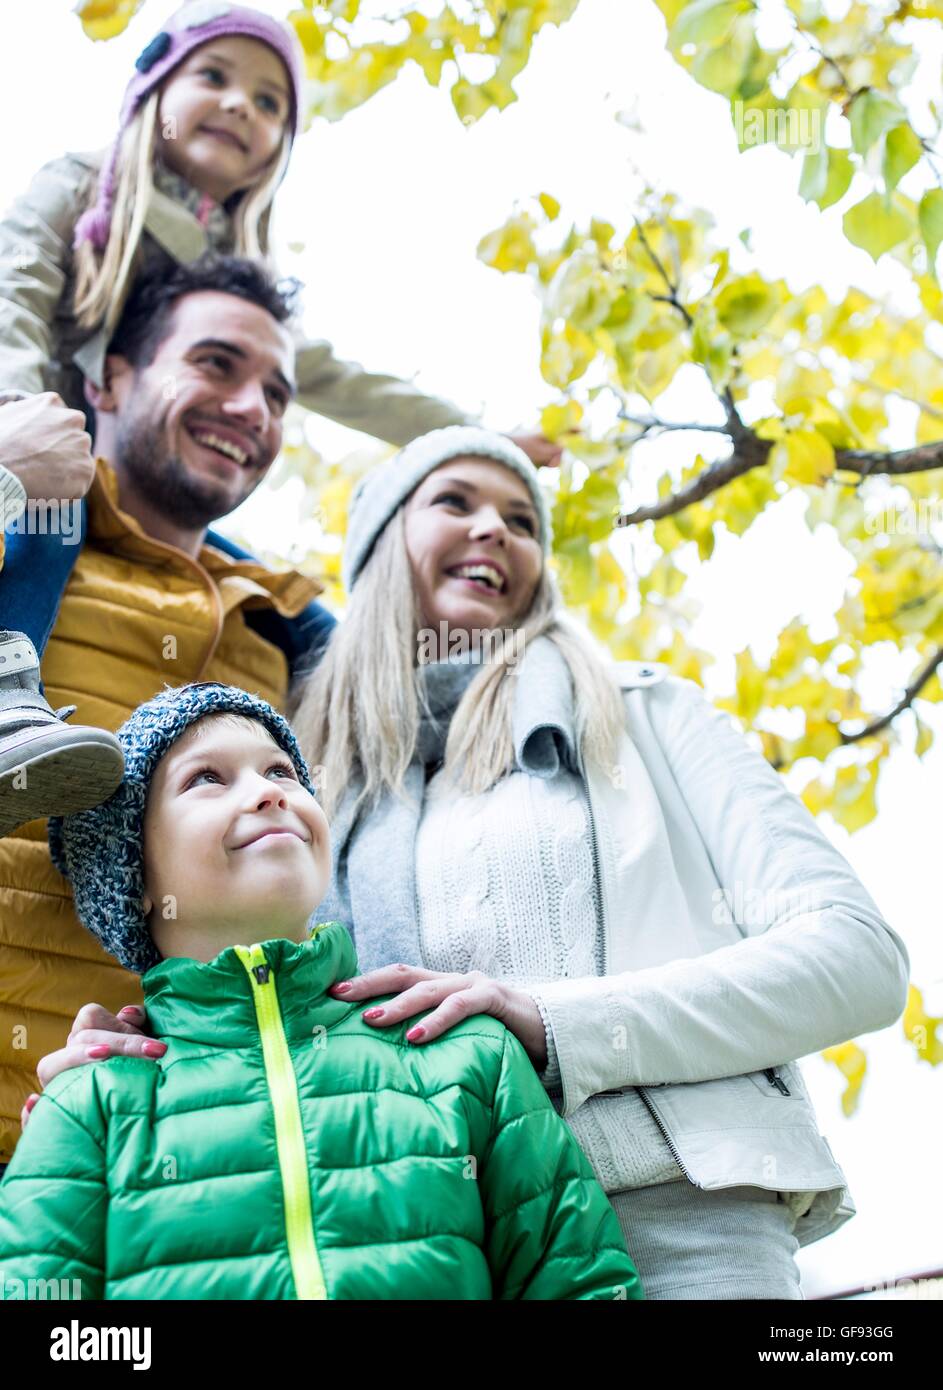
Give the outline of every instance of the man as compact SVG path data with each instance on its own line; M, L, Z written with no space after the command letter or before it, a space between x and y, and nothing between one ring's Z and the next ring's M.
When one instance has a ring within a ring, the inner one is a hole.
M292 663L303 647L323 644L335 620L312 601L322 586L292 571L274 574L250 559L235 558L207 541L207 526L242 503L265 477L281 446L284 413L294 394L290 299L254 264L233 258L184 266L168 279L142 282L130 299L109 351L103 387L87 389L96 413L94 476L88 494L88 536L68 582L43 660L46 693L52 706L77 705L76 721L110 730L164 686L205 679L246 687L278 706L285 702ZM34 821L0 841L0 1165L8 1162L20 1130L20 1113L40 1056L60 1045L81 1002L93 997L112 1009L139 996L137 980L106 955L75 919L68 886L50 863L44 821ZM82 417L59 408L58 436L41 435L41 464L25 465L19 477L35 495L82 495ZM4 405L3 411L22 411L36 401Z
M5 484L32 497L80 498L88 488L87 538L66 586L43 658L45 693L51 707L76 705L75 723L109 731L164 686L204 680L246 687L279 707L284 704L291 676L323 647L336 620L313 599L323 586L293 571L273 573L206 527L241 504L263 480L281 447L284 414L294 395L290 297L253 263L235 258L206 259L139 280L110 343L102 387L85 386L95 417L94 461L81 417L49 394L1 406L0 425L0 494L6 502ZM67 884L51 865L43 820L34 820L0 840L0 1169L8 1161L19 1134L22 1102L35 1087L37 1059L60 1047L80 1004L93 998L109 1009L141 996L136 978L115 964L76 922ZM561 451L537 433L514 438L538 463L557 463ZM0 573L0 616L10 594Z

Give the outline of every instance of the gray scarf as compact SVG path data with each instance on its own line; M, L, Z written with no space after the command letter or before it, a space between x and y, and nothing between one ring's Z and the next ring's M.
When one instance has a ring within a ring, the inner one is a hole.
M386 792L373 807L362 806L354 819L352 807L363 784L359 772L334 814L332 826L333 874L331 886L317 913L318 920L340 920L350 925L362 973L397 961L420 966L421 960L415 869L415 843L425 795L427 775L442 760L451 718L466 688L481 666L479 652L421 666L416 675L429 712L422 715L418 751L406 774L407 802ZM512 712L512 738L517 770L544 778L554 777L562 765L578 772L573 691L569 670L556 645L544 636L529 642L517 673Z

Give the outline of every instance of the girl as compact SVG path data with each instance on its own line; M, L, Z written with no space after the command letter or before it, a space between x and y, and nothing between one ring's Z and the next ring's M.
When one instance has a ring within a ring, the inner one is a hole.
M62 419L58 449L72 453L91 471L90 442L75 411L84 409L83 376L100 385L106 349L131 284L142 267L193 260L208 249L257 257L269 256L272 199L284 175L303 112L303 60L294 30L251 8L209 0L195 0L179 9L141 53L124 97L116 138L106 154L70 154L45 166L0 224L0 435L14 442L0 451L0 493L4 527L20 523L27 499L10 458L10 447L30 452L36 422L18 416L24 396L51 391L47 407ZM27 709L14 709L0 727L0 835L33 818L94 804L113 790L122 766L111 734L67 728L36 692ZM300 405L399 445L431 428L467 418L451 403L425 396L406 383L336 359L328 342L298 344L296 368ZM84 534L84 507L78 536L8 533L0 589L0 703L6 674L22 661L41 657ZM520 440L541 462L552 462L559 451L534 434ZM31 792L14 785L31 750ZM238 558L246 555L233 543L211 533L211 541Z
M125 780L107 804L49 824L53 857L72 882L77 911L85 924L125 966L141 971L151 1022L168 1041L150 1046L157 1065L122 1058L63 1077L43 1097L0 1187L0 1293L52 1278L81 1299L640 1299L643 1295L614 1217L584 1157L545 1096L519 1043L496 1020L474 1020L435 1049L415 1050L394 1032L374 1034L352 1005L331 998L330 985L357 968L350 937L341 922L308 923L330 879L330 833L293 734L271 705L243 691L215 683L168 689L137 709L119 732L126 759Z

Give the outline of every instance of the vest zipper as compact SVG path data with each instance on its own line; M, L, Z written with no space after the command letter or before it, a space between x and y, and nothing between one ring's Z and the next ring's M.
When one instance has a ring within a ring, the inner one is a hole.
M776 1068L764 1069L764 1074L766 1075L770 1085L774 1086L784 1095L791 1095L791 1093L778 1073Z
M129 528L125 529L136 539L141 539L161 546L184 560L204 580L209 591L213 607L215 620L215 631L209 648L205 653L196 674L190 678L192 682L198 682L202 680L217 650L223 631L225 619L221 596L213 578L197 558L190 555L181 548L169 542L158 541L154 538L146 535L139 536ZM106 487L101 486L108 509L120 522L121 518L116 507L112 502Z
M260 944L234 947L249 976L262 1046L266 1080L274 1112L277 1151L284 1195L286 1236L292 1272L298 1300L326 1300L327 1293L314 1237L308 1163L295 1074L284 1031L272 970Z

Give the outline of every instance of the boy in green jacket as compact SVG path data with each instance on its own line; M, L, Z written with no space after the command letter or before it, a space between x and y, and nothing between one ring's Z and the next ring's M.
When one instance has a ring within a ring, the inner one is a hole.
M0 1297L30 1297L30 1287L86 1299L641 1299L643 1294L614 1213L575 1139L552 1107L521 1044L497 1019L477 1015L423 1048L408 1044L403 1025L378 1033L361 1020L363 1005L332 998L330 985L358 971L351 937L342 923L307 925L330 880L330 834L293 733L271 705L233 686L200 684L168 689L138 708L119 731L127 768L119 789L101 806L49 824L53 859L72 882L78 916L123 965L141 972L148 1017L166 1051L156 1063L121 1056L60 1074L39 1100L0 1187Z

